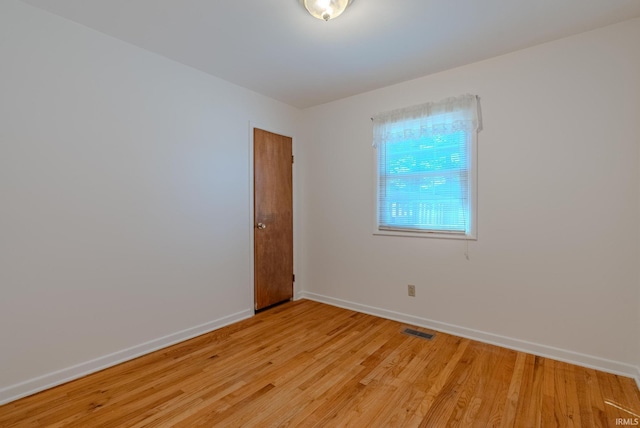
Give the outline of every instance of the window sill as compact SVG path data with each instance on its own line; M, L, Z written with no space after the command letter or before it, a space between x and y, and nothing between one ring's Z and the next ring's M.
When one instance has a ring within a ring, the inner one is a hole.
M405 231L383 230L379 230L375 229L372 235L385 236L398 236L402 237L425 238L445 239L466 240L477 240L477 236L475 234L449 233L427 232L413 232Z

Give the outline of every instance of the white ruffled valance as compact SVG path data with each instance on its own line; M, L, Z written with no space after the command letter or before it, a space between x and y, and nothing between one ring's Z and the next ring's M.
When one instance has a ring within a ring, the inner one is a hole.
M372 117L374 127L373 146L377 147L382 144L418 139L435 135L455 132L463 130L479 132L482 128L479 97L475 95L467 94L461 96L448 98L438 102L429 103L378 114Z

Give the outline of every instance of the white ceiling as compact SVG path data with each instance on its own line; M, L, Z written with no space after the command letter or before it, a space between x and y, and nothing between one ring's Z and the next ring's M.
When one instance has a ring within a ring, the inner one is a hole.
M23 1L117 38L294 106L305 108L491 57L617 22L640 16L640 0L355 0L340 18L326 22L311 17L297 0L24 0Z

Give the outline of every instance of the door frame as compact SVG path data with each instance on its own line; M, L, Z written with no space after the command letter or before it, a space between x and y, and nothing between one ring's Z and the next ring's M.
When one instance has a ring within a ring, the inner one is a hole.
M254 218L255 214L254 205L254 129L257 128L269 132L291 138L292 140L292 155L295 156L296 150L296 139L291 132L284 132L269 126L264 126L261 124L253 121L249 121L249 149L248 153L249 171L249 221L250 249L251 253L250 260L250 280L248 286L249 306L255 315L255 255L254 251L255 245L254 234L255 222ZM298 272L297 265L297 238L298 234L296 200L297 185L295 162L292 166L292 201L293 223L293 264L294 274ZM293 300L298 300L298 293L297 280L293 284Z

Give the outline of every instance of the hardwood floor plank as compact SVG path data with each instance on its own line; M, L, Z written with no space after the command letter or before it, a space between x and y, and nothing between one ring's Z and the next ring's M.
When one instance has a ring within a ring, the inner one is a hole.
M539 418L540 422L539 426L544 426L552 421L557 425L560 425L555 419L555 362L551 360L545 359L544 364L544 370L541 393L541 406Z
M496 374L496 380L498 383L498 389L492 404L491 410L488 418L478 420L486 420L489 427L500 427L504 416L504 412L507 406L510 386L512 376L519 353L514 351L503 350L507 352L502 352L502 364Z
M507 384L507 380L501 381L501 375L503 368L505 357L501 352L497 352L494 346L483 344L477 344L482 347L480 358L482 362L480 368L480 378L471 398L469 407L465 411L463 418L463 427L481 426L476 421L485 421L485 426L488 426L487 422L491 420L490 416L492 407L496 399L500 399L499 391L501 383ZM504 393L505 401L507 392L505 389Z
M580 380L585 386L591 408L591 412L595 427L606 427L610 425L606 414L605 405L601 390L598 382L596 370L585 368L583 370L584 374Z
M429 341L403 334L401 323L314 302L302 300L285 304L224 328L0 407L0 426L4 428L23 427L241 427L445 427L591 427L614 427L616 418L628 418L640 413L640 394L634 380L440 333Z
M541 422L540 418L543 398L542 390L545 359L537 356L527 355L525 370L523 373L523 380L520 389L517 414L515 421L515 426L522 427L536 427L541 426Z
M566 369L565 384L567 392L567 414L573 426L577 427L588 426L583 424L581 417L580 404L579 402L578 391L576 383L575 371L576 367L572 365L566 364Z
M468 373L466 376L458 378L456 388L460 390L456 405L448 421L447 426L454 427L466 427L471 425L478 410L482 402L480 398L476 396L476 392L480 386L485 375L486 366L485 363L488 359L489 355L484 352L485 348L482 344L476 343L472 343L471 349L473 350L472 358L469 362Z
M437 377L425 396L425 398L419 403L407 425L412 426L427 426L434 420L429 417L429 412L434 403L438 400L440 393L447 384L450 374L454 371L456 366L469 345L470 341L464 339L457 341L457 346L453 355L444 368L439 372Z
M505 409L501 419L501 427L515 427L515 420L517 415L518 403L520 399L521 387L525 370L527 354L522 353L518 353L515 364L507 396L506 408Z

